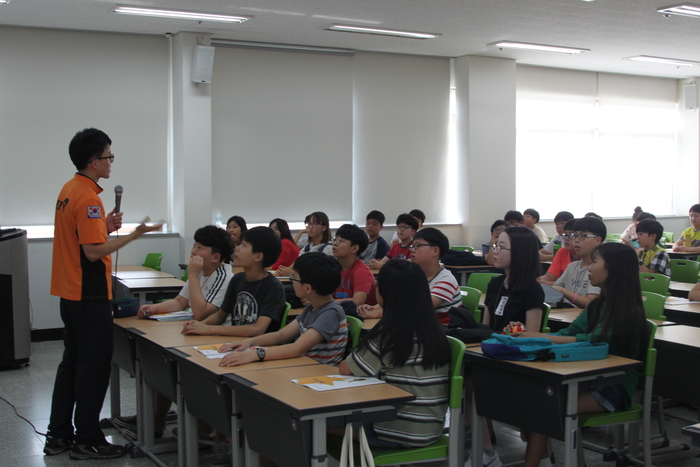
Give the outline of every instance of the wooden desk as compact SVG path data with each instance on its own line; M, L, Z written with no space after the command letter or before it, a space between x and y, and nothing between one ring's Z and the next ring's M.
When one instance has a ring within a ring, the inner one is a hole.
M120 264L116 265L113 263L112 273L123 272L146 271L155 271L155 269L147 267L140 265L124 265Z
M565 456L564 467L575 467L577 463L578 424L577 420L578 384L595 381L597 385L605 378L607 384L619 384L626 372L635 367L642 366L641 362L611 355L602 360L571 362L518 362L493 359L482 354L480 348L468 348L465 353L465 360L471 361L474 380L473 427L472 442L472 465L481 465L482 459L483 417L495 419L521 428L550 436L564 441ZM517 383L517 391L512 387Z
M179 465L198 466L197 429L197 419L201 419L236 442L232 446L233 465L242 466L244 461L244 453L238 441L244 422L247 426L248 420L241 421L241 407L237 392L233 390L228 380L224 379L224 375L254 373L264 370L270 370L293 367L318 366L316 361L307 357L300 357L291 359L256 362L235 367L219 367L220 359L208 359L190 346L166 349L168 353L177 363L179 386L186 410L184 414L185 434L185 441L184 445L185 461ZM219 342L229 342L232 338L219 336ZM273 438L266 437L268 441Z
M674 253L673 248L667 248L666 251L670 259L683 259L694 260L698 257L699 253L695 253L675 252Z
M700 327L700 303L686 303L682 304L666 304L664 308L664 313L666 318L679 324L696 327Z
M671 281L669 287L669 291L671 295L684 298L688 298L688 294L696 284L694 283L688 283L676 281Z
M569 326L580 314L584 310L577 308L571 308L569 309L552 309L549 316L550 323L550 327L554 333L555 332L554 327L559 330ZM665 321L652 319L650 320L659 326L670 326L678 324L671 321Z
M367 330L367 331L373 328L380 320L381 319L365 319L362 324L362 330Z
M656 369L654 379L654 393L697 406L700 402L700 328L681 325L658 328L655 337L655 347L657 351Z
M133 279L146 279L169 278L175 278L175 276L165 272L149 269L151 270L125 271L113 272L113 276L117 277L117 278L122 280Z
M146 295L153 293L165 294L175 296L181 290L185 283L179 279L173 278L147 278L145 279L137 278L135 279L125 279L121 281L125 285L139 298L140 305L146 304Z
M295 384L291 380L305 377L338 374L337 368L329 365L310 366L253 372L227 376L234 386L238 396L244 419L247 445L279 465L296 465L327 466L326 435L327 419L340 417L344 423L350 421L382 421L394 419L399 406L415 397L411 394L388 384L383 384L320 392Z
M468 276L472 273L479 272L485 272L489 273L494 271L496 269L492 266L488 265L480 265L458 266L444 265L445 268L454 274L455 273L459 274L459 278L458 282L460 286L466 286Z

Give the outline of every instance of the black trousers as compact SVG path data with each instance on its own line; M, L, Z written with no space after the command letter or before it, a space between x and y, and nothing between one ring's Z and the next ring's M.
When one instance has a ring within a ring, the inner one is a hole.
M112 329L112 310L110 301L84 302L67 300L62 298L60 302L60 312L64 326L64 351L62 360L58 367L53 394L50 420L48 429L51 436L66 439L75 438L80 444L97 445L105 443L104 435L99 426L99 418L109 382L113 344Z

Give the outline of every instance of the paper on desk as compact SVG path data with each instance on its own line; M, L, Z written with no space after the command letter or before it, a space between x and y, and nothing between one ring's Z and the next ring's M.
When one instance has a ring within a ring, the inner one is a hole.
M162 321L192 320L193 318L193 314L190 309L183 311L179 311L162 314L149 315L148 318L153 320Z
M671 297L666 297L666 304L669 305L685 305L693 302L689 302L687 298L669 296Z
M209 359L218 359L222 358L226 355L232 351L220 353L218 350L225 344L211 344L207 345L195 346L192 348L198 351Z
M323 391L356 387L385 383L383 381L376 378L339 375L328 375L326 376L318 376L292 380L292 382L308 387L317 391Z

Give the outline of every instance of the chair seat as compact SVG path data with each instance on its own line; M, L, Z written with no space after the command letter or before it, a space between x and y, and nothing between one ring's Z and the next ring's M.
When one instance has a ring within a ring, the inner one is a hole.
M579 414L579 427L587 427L605 425L624 423L641 420L643 416L643 409L642 405L636 404L632 404L631 409L608 413L595 413Z
M429 446L403 449L393 449L372 447L371 449L374 459L375 465L392 465L417 462L427 460L432 460L447 459L448 455L448 446L449 440L447 436L442 435L434 443ZM336 459L340 459L343 438L339 436L327 435L327 453ZM358 442L353 442L353 452L358 453L360 448ZM359 457L356 464L359 465Z

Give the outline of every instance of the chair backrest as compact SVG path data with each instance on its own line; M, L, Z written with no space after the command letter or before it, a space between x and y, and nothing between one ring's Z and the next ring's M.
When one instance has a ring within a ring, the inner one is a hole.
M549 326L548 325L548 318L551 310L551 306L547 303L543 303L543 307L542 324L541 332L547 334L551 332L551 330Z
M553 255L556 255L558 251L562 246L561 244L554 244L553 247Z
M606 236L606 241L611 242L621 242L621 234L609 233Z
M291 305L289 302L285 302L285 310L283 313L281 320L279 330L283 329L286 325L289 311L291 309Z
M664 231L663 233L663 237L665 237L667 243L672 243L674 240L674 232L668 232Z
M657 293L666 296L670 295L669 294L670 277L661 274L651 273L639 273L642 292L643 291L647 291Z
M641 375L646 376L654 376L655 372L656 360L656 349L654 348L655 334L657 329L657 325L654 322L647 320L647 327L649 335L649 339L646 356L643 369L641 372Z
M460 291L462 298L462 303L475 318L477 322L481 323L481 311L479 307L480 300L482 293L481 291L475 288L466 286L460 286Z
M473 252L474 248L470 246L458 245L453 245L450 249L457 251L464 251Z
M181 280L186 282L188 280L188 276L189 266L187 266L187 267L184 271L183 275L181 276Z
M447 336L451 351L450 370L450 378L449 405L450 408L461 408L463 391L463 377L462 373L463 365L463 361L465 350L465 344L460 340L450 336Z
M654 292L642 291L642 297L645 313L647 319L665 320L664 311L666 298L665 296Z
M164 254L158 253L149 253L146 257L144 262L142 266L151 268L160 271L161 269L161 262Z
M350 316L346 316L347 324L348 322L349 340L350 348L354 348L358 345L360 337L362 326L362 322L360 319Z
M481 293L486 293L488 285L492 278L500 276L502 274L492 273L471 273L467 281L467 286L475 288L481 291Z
M683 259L670 259L671 273L671 280L676 281L690 283L698 283L698 274L700 271L700 262Z

